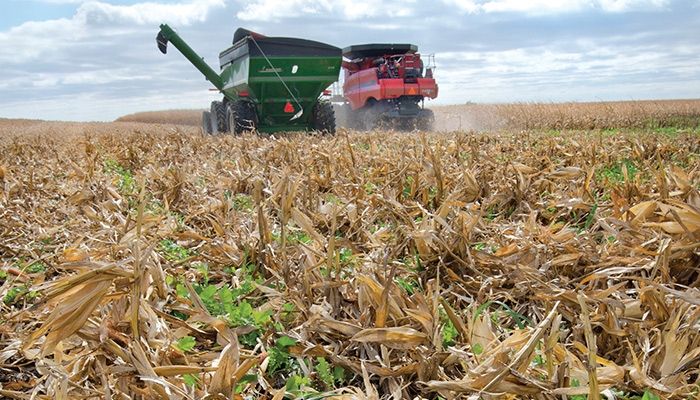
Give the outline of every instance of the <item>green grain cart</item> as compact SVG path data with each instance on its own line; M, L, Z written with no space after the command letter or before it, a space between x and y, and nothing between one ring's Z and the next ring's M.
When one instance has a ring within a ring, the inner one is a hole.
M234 34L232 46L219 54L220 74L218 74L167 25L162 23L156 39L159 50L165 55L169 41L223 94L223 100L212 102L210 110L203 112L203 129L206 133L229 132L238 134L244 131L255 130L268 133L283 131L312 130L331 134L335 132L335 119L331 103L320 98L325 89L338 79L342 58L341 49L327 44L298 38L268 37L240 28Z

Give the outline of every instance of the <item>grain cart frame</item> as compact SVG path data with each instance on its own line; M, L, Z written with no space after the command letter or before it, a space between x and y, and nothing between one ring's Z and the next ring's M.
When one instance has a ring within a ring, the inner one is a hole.
M285 131L312 130L330 134L335 133L335 118L331 104L320 98L325 89L337 80L342 62L342 49L324 43L303 39L283 37L269 37L241 28L235 30L233 45L219 54L220 73L216 73L168 24L162 24L156 39L159 50L166 55L168 43L172 43L204 76L223 96L223 100L211 102L210 111L203 111L202 126L205 133L230 132L235 134L255 130L266 133Z

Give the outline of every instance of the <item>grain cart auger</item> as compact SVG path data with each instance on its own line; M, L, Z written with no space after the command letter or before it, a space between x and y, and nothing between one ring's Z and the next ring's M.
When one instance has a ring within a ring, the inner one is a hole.
M331 103L319 98L326 88L338 79L342 58L341 49L327 44L304 39L281 37L269 37L241 28L237 29L233 38L233 45L219 54L220 70L219 75L167 25L162 23L156 39L159 50L165 55L169 41L224 95L222 101L213 101L210 110L203 113L203 128L206 133L229 132L237 134L249 130L271 133L281 131L314 130L324 133L335 133L335 117Z

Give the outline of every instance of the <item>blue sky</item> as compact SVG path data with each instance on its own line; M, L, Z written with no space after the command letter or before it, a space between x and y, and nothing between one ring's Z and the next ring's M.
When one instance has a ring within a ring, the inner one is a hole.
M539 101L578 101L689 98L700 98L700 0L440 0L430 1L404 0L182 0L178 1L38 0L0 0L0 116L66 120L109 120L136 111L182 108L204 108L217 97L200 75L175 49L164 56L157 51L154 39L160 22L169 22L216 70L219 51L230 45L233 32L239 25L272 36L304 37L340 46L372 42L413 42L424 54L434 53L438 67L435 74L441 91L436 103Z

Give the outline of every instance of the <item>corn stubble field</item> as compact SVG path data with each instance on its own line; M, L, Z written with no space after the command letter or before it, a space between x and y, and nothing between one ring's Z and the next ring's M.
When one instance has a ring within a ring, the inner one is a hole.
M625 124L614 119L631 109L626 102L598 107L593 126L570 126L569 117L593 112L584 105L551 106L513 105L511 122L495 130L430 133L340 132L331 138L292 133L284 136L203 137L197 127L130 122L78 124L0 119L0 398L108 398L239 399L243 398L444 399L697 399L700 392L700 153L700 105L689 100L675 112L648 112ZM442 126L475 119L472 105L437 110ZM540 126L512 126L526 110L537 113L520 121L539 121Z

